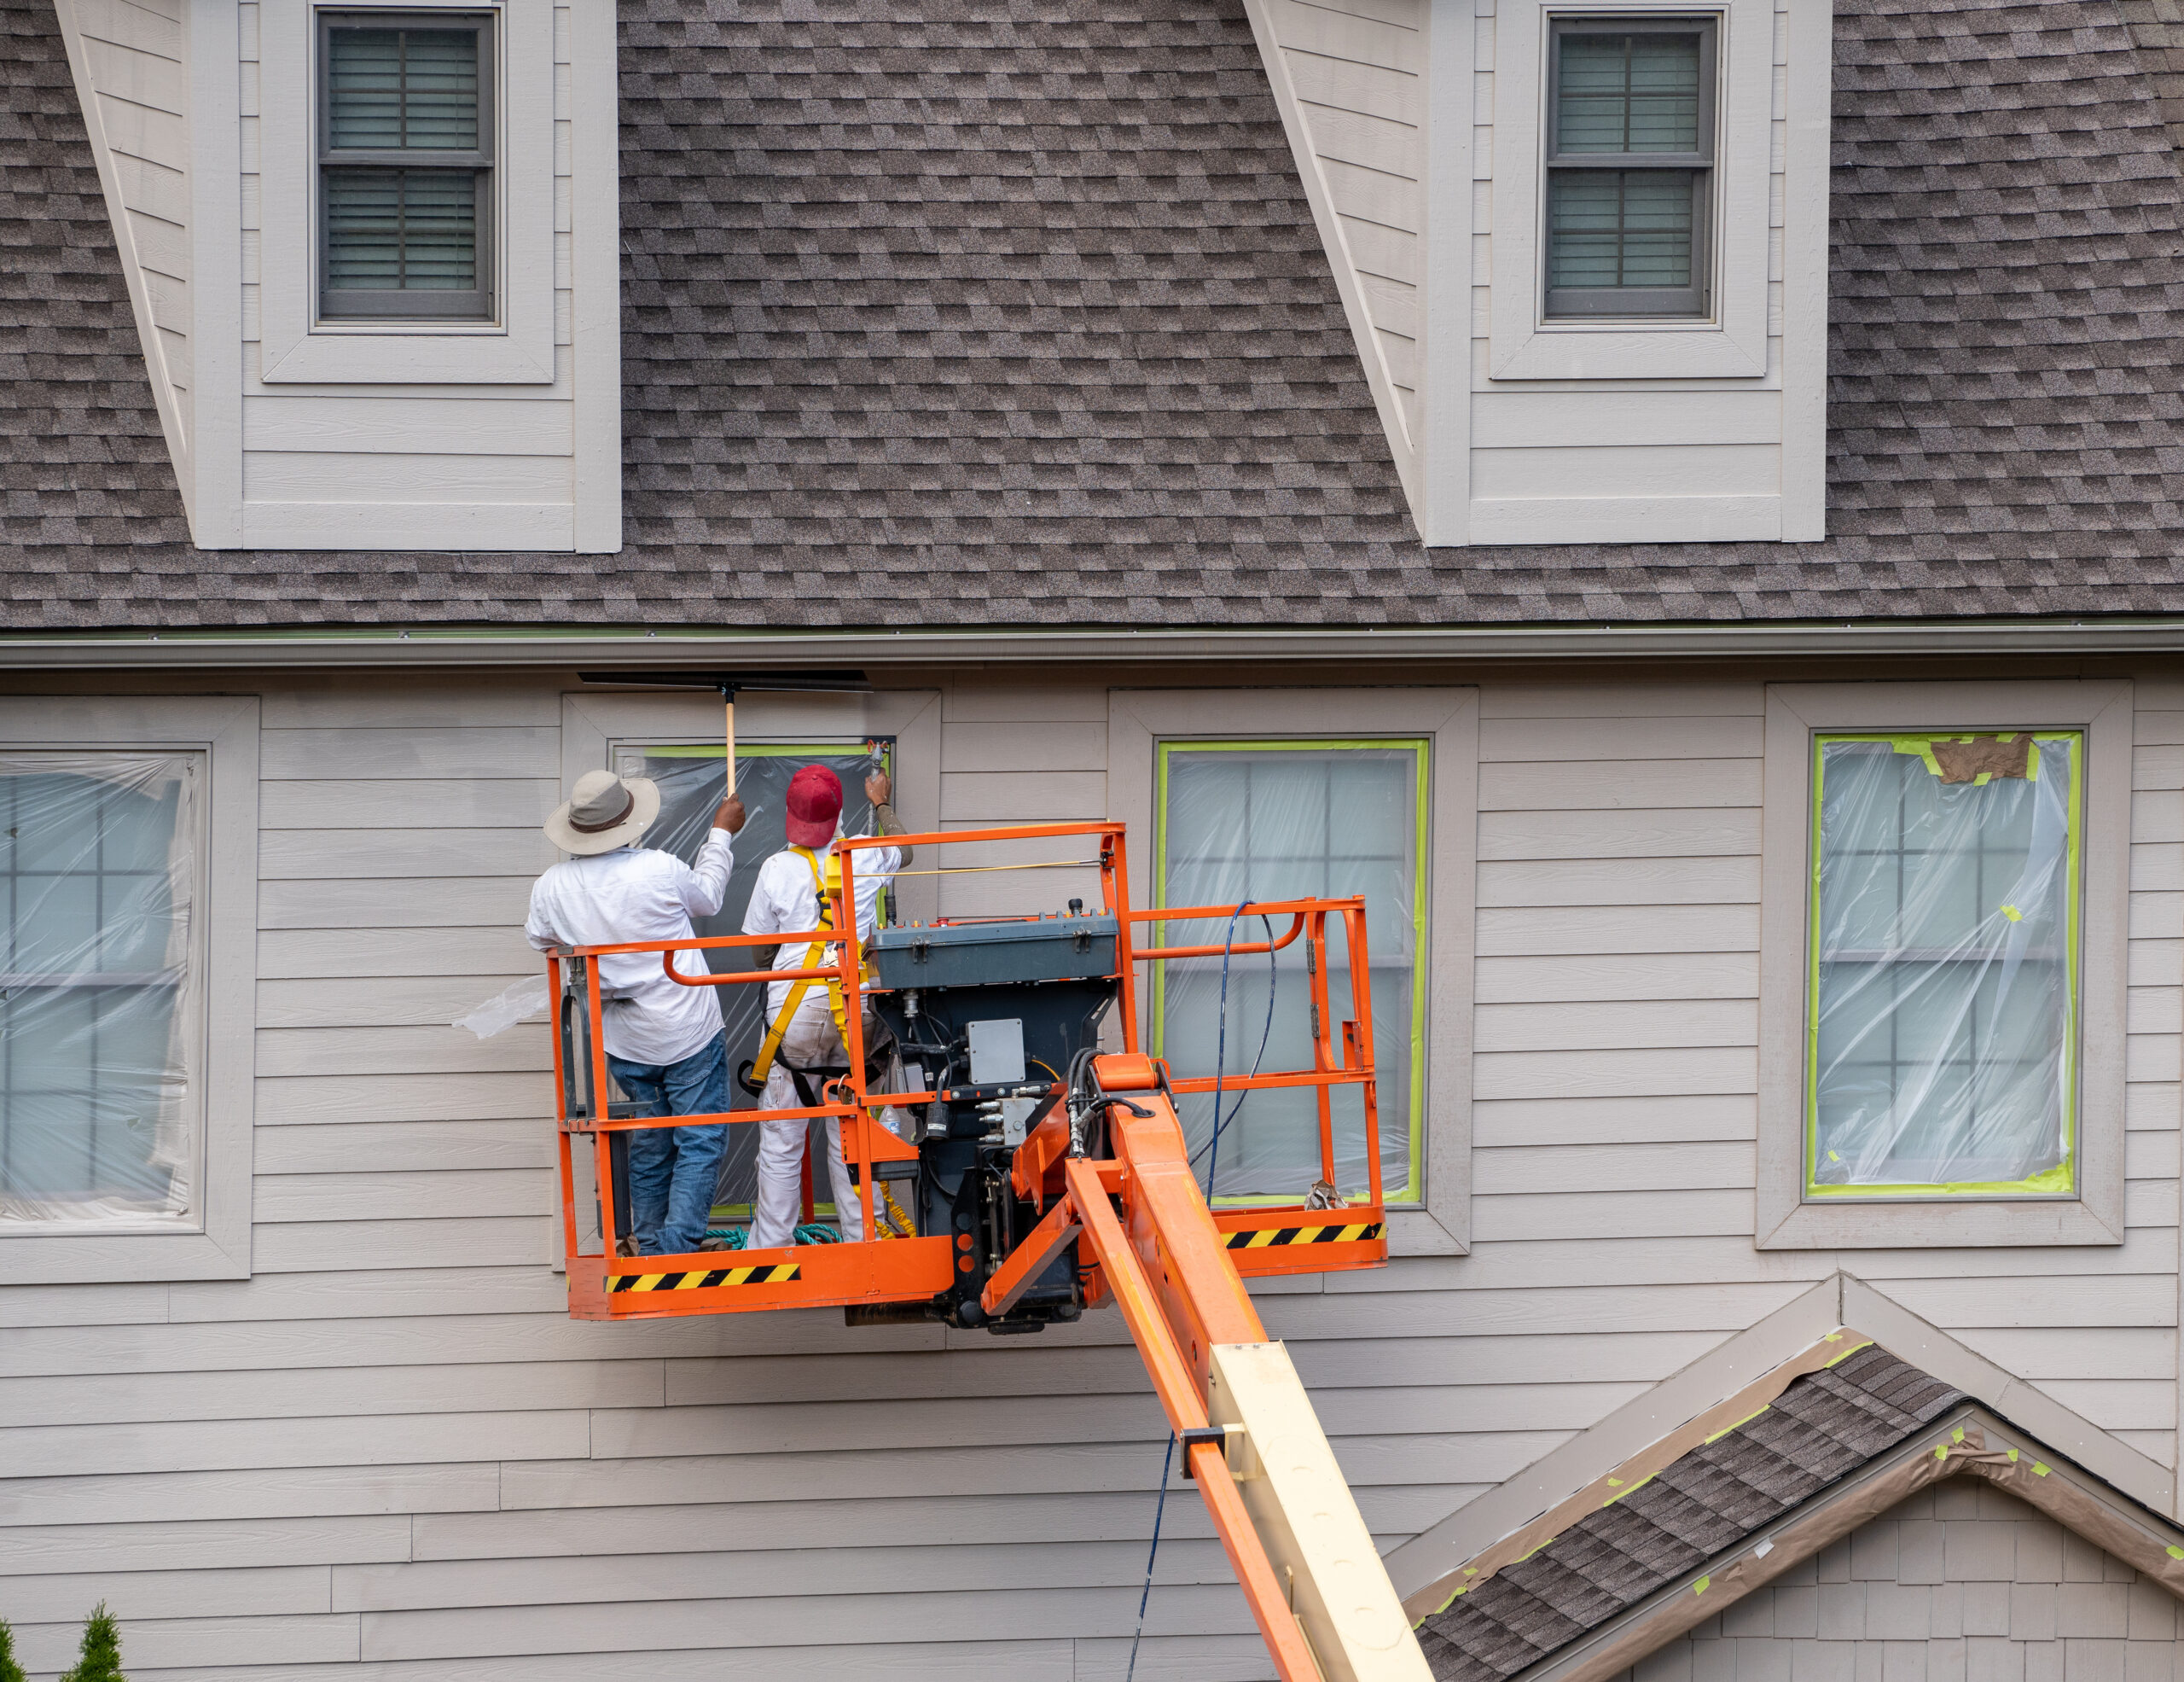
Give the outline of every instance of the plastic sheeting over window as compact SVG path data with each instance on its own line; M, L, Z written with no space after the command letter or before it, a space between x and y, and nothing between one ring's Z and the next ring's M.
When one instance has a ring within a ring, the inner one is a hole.
M885 739L873 742L787 745L738 742L736 793L746 806L746 823L735 841L735 864L719 913L693 920L699 936L739 935L761 863L787 846L785 800L788 783L799 769L815 763L834 770L843 786L842 832L852 835L873 833L874 815L862 785L874 770L892 771L892 742ZM722 745L625 748L616 755L617 770L652 778L661 789L661 812L641 843L694 862L723 794L725 781ZM764 1035L766 990L759 986L716 989L723 1008L729 1068L734 1071L755 1054ZM732 1127L715 1203L723 1217L745 1218L755 1195L758 1128ZM754 967L748 948L729 948L706 955L714 974ZM754 1102L732 1091L731 1103L744 1108Z
M1808 1023L1808 1196L2067 1196L2074 1191L2075 1114L2082 733L2035 731L1989 736L1823 736L1817 740Z
M113 754L0 755L0 1231L17 1223L139 1225L189 1217L195 1176L196 1132L191 1080L200 993L192 919L200 859L197 794L202 763L196 754Z
M1389 1203L1420 1201L1423 1103L1424 822L1427 745L1422 741L1162 743L1159 751L1159 870L1156 903L1184 906L1362 893L1367 904L1385 1196ZM1217 1152L1208 1148L1213 1126L1211 1094L1184 1097L1181 1111L1202 1180L1212 1166L1217 1196L1299 1202L1321 1174L1316 1107L1309 1091L1270 1089L1223 1097L1225 1122ZM1269 958L1263 952L1229 960L1224 1073L1251 1074L1264 1044L1267 1068L1303 1067L1310 1039L1310 1000L1302 940ZM1153 1048L1182 1077L1212 1076L1221 1043L1221 957L1160 963L1154 979ZM1367 1187L1361 1101L1356 1088L1336 1088L1333 1102L1338 1189L1347 1196ZM1250 943L1268 938L1257 918L1225 918L1165 923L1162 945ZM1346 1014L1350 960L1337 925L1329 924L1328 987L1339 1016Z

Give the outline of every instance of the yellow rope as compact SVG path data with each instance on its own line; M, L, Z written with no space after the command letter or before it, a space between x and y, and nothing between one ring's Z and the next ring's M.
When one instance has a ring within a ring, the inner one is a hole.
M1095 858L1073 861L1055 861L977 866L940 867L926 870L897 871L895 876L980 873L1029 870L1095 868L1101 861Z

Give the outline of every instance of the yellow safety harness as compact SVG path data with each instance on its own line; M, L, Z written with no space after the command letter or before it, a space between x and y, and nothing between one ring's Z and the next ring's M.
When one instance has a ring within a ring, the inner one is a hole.
M830 977L822 982L808 976L793 983L782 1008L770 1025L751 1067L750 1080L753 1085L762 1085L768 1077L790 1024L811 987L824 985L830 1014L845 1047L848 1043L845 1002L839 981ZM810 870L819 906L818 927L822 938L812 942L798 968L807 969L821 967L830 943L822 936L836 932L834 921L834 909L841 888L839 858L829 849L823 880L816 852L806 847L793 846L787 849L803 858Z
M763 1085L774 1064L789 1027L811 987L825 987L830 1015L844 1047L848 1045L845 1001L839 980L830 977L822 981L808 977L794 981L750 1067L749 1083L754 1088ZM821 968L831 942L823 937L839 932L834 921L835 907L841 896L840 858L829 848L823 876L816 850L793 845L787 849L803 858L810 870L819 906L818 929L821 938L811 942L798 969ZM884 1183L879 1183L875 1237L913 1237L915 1225Z

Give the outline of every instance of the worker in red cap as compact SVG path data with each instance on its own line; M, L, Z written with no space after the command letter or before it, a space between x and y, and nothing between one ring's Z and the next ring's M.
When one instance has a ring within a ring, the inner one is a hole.
M760 865L743 925L745 934L793 934L822 928L829 882L839 883L839 864L834 851L845 794L834 771L810 764L796 771L787 791L785 829L789 844ZM766 1033L746 1085L762 1080L764 1109L812 1108L826 1080L847 1068L842 991L819 981L770 983ZM791 1244L801 1205L802 1167L808 1123L794 1120L760 1123L756 1209L747 1243L753 1250ZM880 894L910 858L908 848L881 847L857 852L854 864L855 914L860 940L872 939ZM847 1175L838 1120L826 1123L832 1191L845 1243L863 1237L861 1197ZM838 951L823 942L789 940L778 947L756 949L761 968L809 969L837 959ZM906 833L890 804L891 778L876 770L863 781L880 835Z

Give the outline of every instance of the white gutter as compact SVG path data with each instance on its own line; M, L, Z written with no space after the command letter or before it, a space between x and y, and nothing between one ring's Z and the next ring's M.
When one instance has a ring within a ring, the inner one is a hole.
M445 666L693 666L936 665L1031 666L1084 661L1336 664L1368 661L1447 661L1986 655L2067 656L2184 653L2184 618L1424 627L1066 630L1008 626L964 631L719 631L566 629L510 630L376 627L337 630L0 634L0 670Z

